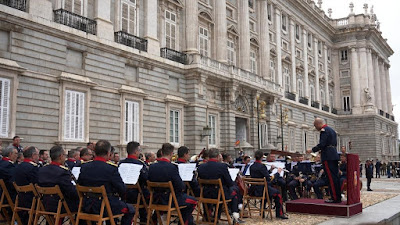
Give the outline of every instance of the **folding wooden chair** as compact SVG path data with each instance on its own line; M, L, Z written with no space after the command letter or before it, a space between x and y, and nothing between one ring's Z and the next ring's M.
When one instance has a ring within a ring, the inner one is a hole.
M153 210L154 210L157 215L157 220L161 222L160 211L165 212L167 212L167 220L166 224L169 225L171 220L171 213L176 210L179 220L180 224L184 224L183 218L180 210L186 207L187 206L179 206L175 193L173 186L171 181L167 182L157 183L159 182L153 182L147 181L147 188L148 188L150 192L150 196L149 205L147 213L147 225L151 224L150 223L151 217ZM154 199L154 193L157 192L161 191L162 189L162 193L169 193L169 198L168 203L167 205L157 204L153 203Z
M105 187L103 185L99 187L89 187L77 185L76 188L78 192L79 198L79 204L76 221L76 225L78 225L80 220L84 220L91 224L91 221L97 222L98 225L102 225L104 221L110 221L111 225L116 225L114 219L124 216L124 214L113 215L112 211ZM82 210L83 206L83 202L84 198L92 197L95 196L102 200L99 214L84 213ZM107 217L104 217L104 210L108 211L107 212Z
M9 225L10 224L14 224L14 220L10 220L10 216L7 210L9 207L12 213L15 207L14 202L13 202L5 183L3 179L0 179L0 187L2 194L1 192L0 203L0 210L3 214ZM15 217L17 223L22 225L22 223L19 216L17 214Z
M147 204L141 188L139 184L134 184L136 185L126 185L127 189L136 189L138 193L137 200L137 202L133 204L133 206L135 209L135 214L133 220L135 225L137 224L137 222L139 215L139 209L143 208L146 209L148 208L148 206Z
M12 221L15 221L16 216L18 213L18 211L27 211L29 215L28 224L25 225L31 225L33 221L35 212L36 203L38 198L38 194L33 184L31 183L28 185L23 186L19 186L14 182L13 184L17 192L13 214L12 219ZM30 208L24 207L19 206L20 194L27 194L32 192L33 196L32 201Z
M38 224L38 220L40 216L44 216L45 217L47 222L51 225L59 225L62 218L68 217L71 222L71 224L75 224L74 215L70 210L66 201L58 185L57 185L53 187L41 187L37 185L35 185L36 190L38 195L37 205L35 214L34 225ZM46 196L57 196L59 197L58 204L56 212L47 211L44 206L43 202L43 198ZM63 214L62 211L63 207L65 211Z
M229 225L233 224L232 223L231 218L229 214L228 207L227 203L231 201L232 200L226 200L222 184L221 179L208 180L206 179L198 179L199 184L200 188L200 195L198 203L199 205L203 205L205 209L204 209L206 217L206 221L204 223L217 225L219 212L219 207L222 203L222 206L224 209L227 219ZM209 186L216 187L216 189L218 189L217 197L216 199L204 197L204 188L208 186L209 188ZM216 205L215 209L215 213L214 220L212 223L209 213L208 204L211 204ZM197 224L199 224L199 215L200 210L198 210L196 221Z
M189 195L195 198L196 198L196 197L192 188L190 185L190 182L188 181L186 181L184 182L187 189L187 195Z
M272 220L272 205L269 197L268 190L267 182L265 177L263 178L244 178L245 188L246 186L243 197L243 202L248 208L249 217L251 218L251 212L254 211L259 211L260 218L263 219L263 217L266 210L267 212L267 217L270 216L271 220ZM261 196L253 196L249 195L248 190L251 186L263 186L263 195ZM255 201L259 200L261 201L259 209L258 207L253 207L252 209L250 202L251 200L255 200ZM268 207L264 208L265 201L267 201ZM242 209L241 213L241 217L243 217L243 210Z

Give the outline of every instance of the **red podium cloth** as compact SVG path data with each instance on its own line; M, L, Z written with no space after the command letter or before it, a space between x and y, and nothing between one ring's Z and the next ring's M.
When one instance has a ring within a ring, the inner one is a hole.
M347 154L347 205L350 205L355 204L360 202L360 174L359 165L360 161L359 160L359 156L355 154Z

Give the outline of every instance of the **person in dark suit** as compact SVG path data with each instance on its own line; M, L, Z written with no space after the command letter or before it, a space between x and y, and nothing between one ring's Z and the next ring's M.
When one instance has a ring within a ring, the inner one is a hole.
M96 156L93 161L85 163L81 165L81 171L78 180L78 184L84 186L99 187L104 185L106 190L113 214L124 214L121 221L121 225L131 225L134 214L134 210L133 206L120 200L119 196L124 196L126 193L126 187L122 180L118 170L118 165L108 161L111 157L111 144L105 140L99 140L95 146L95 152ZM83 203L84 204L83 211L87 213L99 213L101 209L101 201L98 197L94 196L85 199Z
M371 182L373 177L373 163L369 160L367 160L366 165L366 170L367 186L367 191L373 191L370 187Z
M314 122L314 126L320 133L320 141L318 145L311 149L307 150L307 153L316 152L321 151L321 160L322 162L329 181L329 187L331 199L324 201L330 203L341 203L341 199L340 184L338 164L339 158L336 148L337 144L337 136L335 131L330 127L326 124L324 122L321 118L316 118Z
M376 168L376 174L375 178L378 178L379 177L380 179L381 169L382 164L377 158L375 166Z
M177 164L188 163L189 163L190 157L190 152L189 148L185 146L182 146L178 148L178 158L176 162ZM193 176L192 182L191 180L189 183L189 184L195 196L193 197L199 197L200 195L200 191L199 184L198 184L196 176Z
M39 168L38 164L39 158L39 151L35 146L31 146L22 152L24 156L24 161L18 165L15 169L15 183L19 186L23 186L31 184L29 183L36 184L38 181L38 174ZM33 193L19 193L19 200L18 204L22 207L30 208L32 204L32 200L34 196ZM27 224L29 219L29 215L27 211L20 211L19 215L23 224Z
M171 181L173 186L174 190L179 206L187 206L181 210L182 216L185 224L192 225L194 224L193 221L192 213L195 208L197 204L197 200L195 198L184 193L185 185L180 176L178 170L177 166L171 163L171 159L174 151L174 146L168 143L162 144L161 153L161 157L157 159L157 163L151 164L149 168L149 181L154 182L167 182ZM155 195L158 198L154 200L160 204L167 204L168 202L169 194L157 192Z
M231 199L229 206L235 223L244 223L239 218L239 189L236 184L232 179L230 175L228 170L228 166L224 163L220 162L221 157L219 150L215 148L208 149L208 154L209 158L208 162L201 164L198 169L198 177L202 179L221 179L222 184L224 193L226 199ZM217 190L213 187L204 187L204 196L210 198L217 198Z
M38 174L38 185L42 187L53 187L58 185L66 201L71 212L76 212L78 207L79 199L76 188L72 183L72 179L71 174L69 170L65 165L67 154L65 150L60 146L55 146L50 149L50 157L52 161L51 163L47 165L40 168ZM58 197L46 195L43 200L44 201L44 205L47 211L57 212L56 211L58 204Z
M18 151L15 147L10 145L6 149L2 150L2 159L0 162L0 179L4 179L3 180L12 199L14 202L16 195L16 191L13 185L13 183L15 180L15 170L17 157L18 155Z
M148 170L146 165L144 161L143 161L138 158L140 154L141 150L140 145L138 142L129 142L127 145L127 154L128 154L127 158L121 161L120 160L120 165L126 163L130 163L140 165L142 166L139 177L138 181L143 193L145 198L148 199L150 195L149 196L149 192L146 187L146 183L148 179ZM128 189L126 195L126 199L127 203L136 204L137 200L138 192L136 189ZM145 223L147 220L147 209L143 208L141 208L140 210L139 208L140 221Z
M272 187L272 185L270 173L267 168L262 162L263 152L259 150L255 152L255 157L256 161L250 167L250 176L253 178L266 178L268 186L268 190L269 198L271 199L273 198L275 202L276 216L278 218L283 219L287 219L289 218L285 216L283 212L283 205L282 198L280 193L276 188ZM249 191L250 195L259 197L263 196L263 192L264 188L263 186L251 186L250 190ZM272 175L273 179L278 179L280 176L281 168L279 168L277 173L276 173Z
M340 159L339 173L340 177L340 183L341 191L343 191L344 185L344 184L347 180L347 158L346 154L341 154Z

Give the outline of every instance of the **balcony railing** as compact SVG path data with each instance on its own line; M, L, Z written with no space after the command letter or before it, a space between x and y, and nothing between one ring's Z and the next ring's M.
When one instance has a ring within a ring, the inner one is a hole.
M300 97L299 100L299 102L303 104L308 105L308 99L304 97Z
M323 105L322 108L323 111L329 112L329 108L330 110L329 106L325 105Z
M389 120L390 116L388 113L387 113L385 114L386 118L388 118Z
M384 116L384 111L383 110L379 110L379 114L382 116Z
M160 51L161 57L166 58L173 61L184 64L187 64L187 55L184 53L167 48L161 48Z
M395 117L393 116L392 115L390 119L393 121L395 121Z
M119 31L114 33L115 38L115 42L131 47L137 49L141 51L146 51L147 53L147 40L130 34L122 31Z
M0 4L2 4L10 7L13 8L23 11L26 11L27 5L27 0L0 0Z
M337 109L333 108L332 109L331 113L332 111L332 113L337 115L338 111L337 113Z
M312 107L319 109L319 102L312 101L311 104Z
M96 35L97 25L96 21L90 19L71 12L67 11L63 9L57 9L59 10L54 10L55 18L55 22L83 31L91 34Z
M295 101L296 97L296 95L290 92L286 92L285 95L286 98L291 100Z

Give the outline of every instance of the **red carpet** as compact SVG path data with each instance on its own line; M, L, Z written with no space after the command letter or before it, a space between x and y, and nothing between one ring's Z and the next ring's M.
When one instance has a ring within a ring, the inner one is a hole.
M304 198L300 199L286 202L286 211L289 212L297 213L314 214L334 216L350 217L354 215L358 214L362 212L362 203L358 203L350 205L347 205L347 202L343 202L339 204L326 203L321 199L317 199Z

